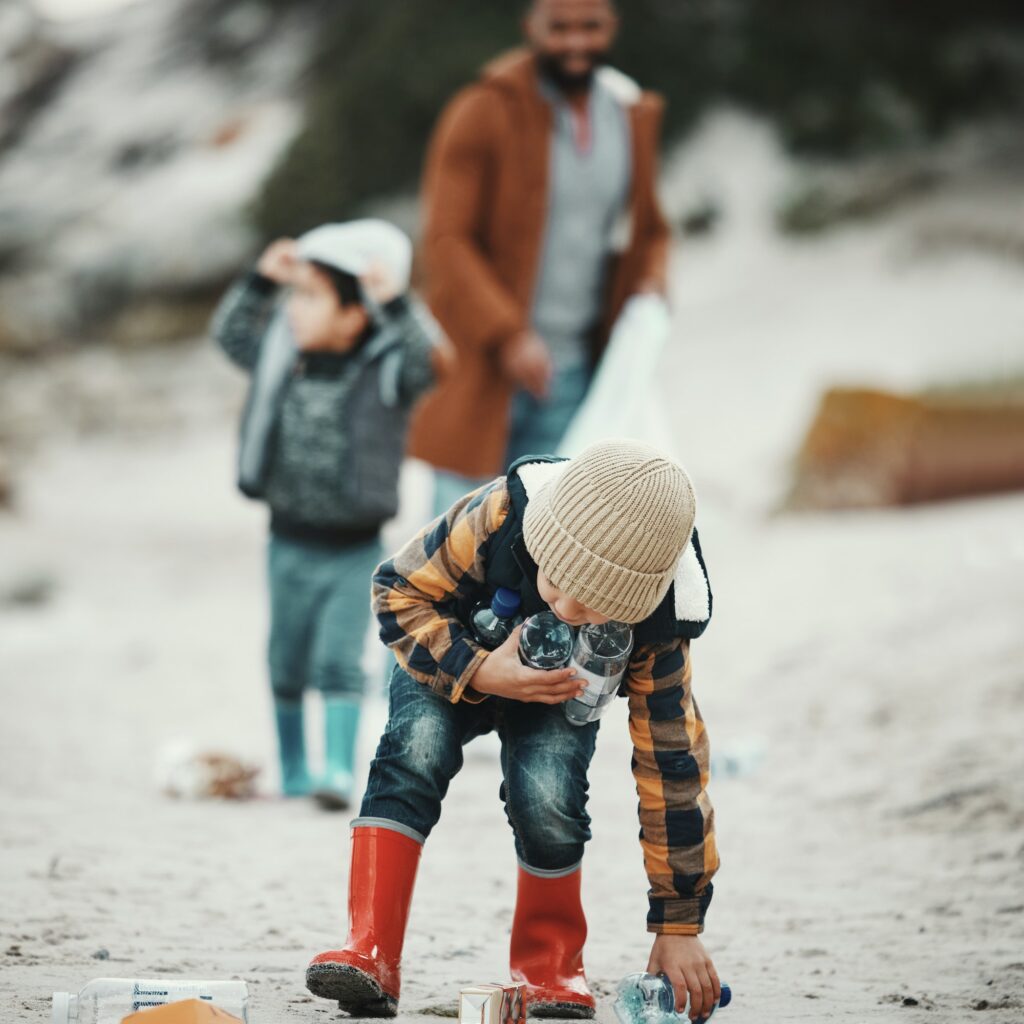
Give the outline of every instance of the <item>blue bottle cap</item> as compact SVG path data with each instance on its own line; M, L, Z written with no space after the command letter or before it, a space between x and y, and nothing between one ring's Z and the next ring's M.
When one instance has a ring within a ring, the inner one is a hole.
M518 613L521 603L521 599L519 593L507 587L499 587L492 598L491 609L498 618L511 618Z

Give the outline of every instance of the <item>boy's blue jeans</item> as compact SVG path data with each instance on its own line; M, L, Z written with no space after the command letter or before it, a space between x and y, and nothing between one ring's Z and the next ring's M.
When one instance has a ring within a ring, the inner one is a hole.
M495 729L500 737L503 781L499 793L514 834L517 855L521 864L535 874L557 876L570 873L579 865L590 833L590 818L586 811L589 765L594 752L598 722L577 728L568 722L560 705L520 702L492 697L478 704L450 703L397 667L391 680L389 720L372 764L359 818L352 824L394 827L423 842L439 819L443 800L450 782L463 765L462 747L472 739Z
M365 683L361 660L370 617L370 579L383 554L379 539L339 548L270 535L268 558L271 621L268 656L272 689L276 698L297 702L306 688L315 688L327 695L357 700L362 696Z

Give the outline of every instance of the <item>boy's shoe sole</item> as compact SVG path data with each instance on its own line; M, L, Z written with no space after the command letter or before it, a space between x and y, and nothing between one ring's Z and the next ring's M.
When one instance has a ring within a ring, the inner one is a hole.
M323 998L337 1000L340 1008L353 1017L382 1018L394 1018L397 1014L398 1000L384 992L380 984L369 974L347 964L320 963L309 966L306 975L306 987L313 994Z
M334 791L323 789L319 790L313 789L312 794L313 798L319 807L324 810L331 811L342 811L351 808L351 798L347 796Z
M594 1007L572 1002L541 1002L528 1004L527 1016L537 1018L584 1019L592 1019L596 1016Z

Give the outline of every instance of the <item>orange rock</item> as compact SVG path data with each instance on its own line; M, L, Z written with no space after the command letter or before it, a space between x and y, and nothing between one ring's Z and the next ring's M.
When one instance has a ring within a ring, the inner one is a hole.
M797 458L794 483L788 507L826 509L890 506L1024 488L1024 401L993 400L979 393L945 397L914 397L864 389L833 389L826 393Z

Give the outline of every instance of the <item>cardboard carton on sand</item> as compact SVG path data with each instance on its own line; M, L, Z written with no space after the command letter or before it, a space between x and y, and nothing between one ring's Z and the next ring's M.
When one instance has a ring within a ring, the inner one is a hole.
M123 1018L122 1024L242 1024L241 1020L214 1005L199 999L188 999L158 1007L141 1010Z
M526 1024L526 1004L524 987L520 985L504 985L493 983L463 988L460 993L459 1010L459 1024Z

